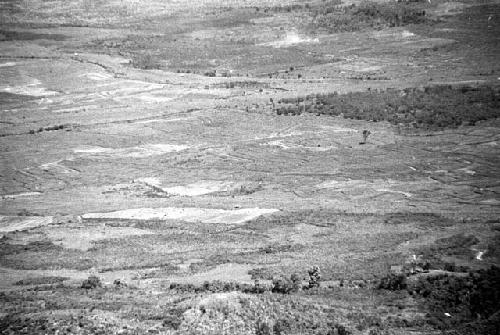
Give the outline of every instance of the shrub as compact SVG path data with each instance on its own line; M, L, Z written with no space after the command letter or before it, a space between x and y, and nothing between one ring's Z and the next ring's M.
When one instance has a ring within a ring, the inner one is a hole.
M177 330L182 322L181 318L179 316L175 315L166 315L162 323L162 326L167 328L171 328L172 329Z
M407 283L406 276L403 274L389 274L389 275L381 279L378 285L378 289L384 289L393 291L402 290L407 288Z
M98 287L102 287L101 279L96 276L89 276L88 279L84 280L82 283L81 288L88 289L93 289Z
M308 271L309 277L309 288L313 288L318 287L320 286L320 282L319 284L321 277L320 269L318 266L314 266Z
M291 282L292 282L293 290L291 291L296 292L297 292L302 289L302 279L297 273L293 273L290 278Z
M134 56L131 63L133 67L146 70L155 69L160 69L160 64L154 55L148 53L146 54L142 54L134 55Z
M288 294L294 291L294 284L292 281L280 276L274 279L273 279L271 292L275 293Z
M353 334L342 325L336 323L330 326L332 328L328 331L327 335L349 335Z
M278 335L286 334L290 331L291 327L291 323L290 320L283 318L276 321L273 326L273 334Z

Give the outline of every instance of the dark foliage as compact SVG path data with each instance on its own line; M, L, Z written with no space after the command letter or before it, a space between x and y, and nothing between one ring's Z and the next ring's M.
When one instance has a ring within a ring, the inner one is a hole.
M455 87L447 85L443 86L431 86L424 89L410 88L402 90L388 89L384 91L372 90L365 92L353 92L343 95L335 94L309 96L305 99L310 101L305 110L311 113L339 116L350 119L377 121L387 121L396 125L401 124L423 129L437 130L445 128L455 128L462 125L474 125L480 121L498 118L500 114L500 89L488 86L470 87ZM281 107L277 110L278 114L299 114L304 107L290 105L286 107ZM283 99L281 103L296 104L296 99Z
M394 27L405 26L411 24L430 22L421 6L405 3L379 3L367 1L363 2L358 5L342 6L331 4L316 9L313 22L310 26L314 29L324 29L331 33L344 32L351 32L366 29L382 29L388 27Z
M456 334L494 334L493 329L500 329L500 267L492 267L489 269L470 272L468 276L459 277L446 275L422 278L410 289L412 293L425 299L424 303L430 312L429 323L440 329L456 329ZM471 328L475 330L470 332Z
M294 291L295 287L294 283L290 280L286 278L282 277L278 277L278 278L273 279L271 292L275 293L288 294Z
M403 290L407 288L407 283L406 276L403 274L389 274L389 275L381 279L378 285L378 288L381 289L391 290L392 291Z
M28 278L20 280L15 283L15 285L46 285L51 284L60 283L70 278L66 277L54 276L43 276L45 277L40 277Z
M453 256L468 259L472 259L474 256L474 251L471 250L471 246L476 244L480 241L473 235L456 234L449 237L438 239L430 246L421 248L418 253L423 255L423 258L429 260L432 269L440 269L453 272L465 272L469 269L463 266L457 266L452 263L442 261L440 256Z
M94 276L89 276L88 279L84 280L82 283L81 288L88 289L92 289L100 287L102 287L102 285L101 281L98 277Z

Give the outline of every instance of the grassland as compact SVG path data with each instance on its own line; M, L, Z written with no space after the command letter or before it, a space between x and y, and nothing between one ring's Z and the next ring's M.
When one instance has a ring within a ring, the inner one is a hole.
M0 334L315 334L319 335L496 334L499 328L499 192L500 162L499 141L500 5L487 1L282 1L266 0L234 1L67 1L13 0L0 7L0 166Z

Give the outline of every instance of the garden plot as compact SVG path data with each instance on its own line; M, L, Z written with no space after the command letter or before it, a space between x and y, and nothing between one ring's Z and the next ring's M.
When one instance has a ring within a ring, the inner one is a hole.
M375 180L371 181L365 180L346 180L342 181L334 180L326 181L317 185L317 188L336 192L352 194L362 194L366 196L370 194L383 193L388 193L399 194L407 198L413 197L413 192L435 186L439 185L439 183L433 180L423 180L411 182L409 181L402 181L392 180Z
M238 187L237 183L222 181L202 181L185 185L175 186L166 186L157 178L141 178L136 180L145 184L152 187L156 190L172 195L187 196L198 196L218 192L226 192L234 190Z
M219 265L209 271L197 273L189 276L175 277L170 277L169 280L173 282L186 283L196 284L200 285L207 281L212 281L217 280L225 282L228 281L235 281L243 283L251 283L252 279L248 272L254 268L254 265L246 264L240 264L228 263Z
M131 236L154 234L147 230L130 227L84 226L86 227L54 227L45 230L45 234L55 245L59 245L71 249L77 249L85 251L89 249L94 241L109 239L116 239L125 238Z
M265 144L272 146L279 147L285 150L290 150L295 149L312 151L319 152L327 151L332 150L338 148L335 146L329 146L323 147L319 145L315 146L308 146L297 144L288 143L283 140L274 140L276 141L271 141Z
M46 163L39 166L43 171L49 171L54 173L67 174L72 174L77 173L79 172L75 170L64 166L63 162L66 161L70 161L74 159L72 158L67 158L69 159L60 160L53 162Z
M94 146L76 148L72 151L84 157L103 159L122 158L139 158L165 154L167 153L183 151L190 147L186 145L160 144L147 144L139 146L126 148L110 148Z
M81 217L86 220L100 220L104 219L123 220L159 220L163 221L170 220L175 220L191 222L214 223L240 224L265 214L270 214L279 211L278 209L251 208L230 210L201 208L180 208L171 207L167 208L140 208L123 210L105 213L91 213L85 214Z

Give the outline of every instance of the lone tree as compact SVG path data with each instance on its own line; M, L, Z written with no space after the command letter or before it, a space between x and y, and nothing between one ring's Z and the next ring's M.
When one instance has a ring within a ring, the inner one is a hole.
M319 287L321 285L319 284L321 277L320 268L317 266L313 266L309 271L308 269L309 279L309 288Z
M363 138L363 140L358 144L366 144L366 143L368 136L372 133L368 130L363 130L362 134Z

